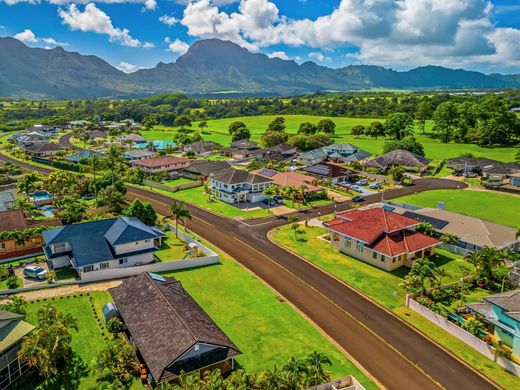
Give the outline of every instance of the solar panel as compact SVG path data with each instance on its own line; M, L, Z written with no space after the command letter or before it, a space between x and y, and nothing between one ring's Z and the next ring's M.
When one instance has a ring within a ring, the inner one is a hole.
M317 164L319 165L309 166L304 169L308 172L315 173L325 175L329 174L330 170L328 166Z
M422 222L427 222L433 225L436 229L440 230L444 228L445 226L449 224L449 222L443 220L428 216L425 216L414 212L408 211L406 211L403 215L410 218L414 219L419 220Z
M278 172L274 170L270 169L262 169L259 173L260 175L271 178L271 177L275 176Z
M149 272L150 277L154 280L162 283L166 282L165 278L162 276L158 274Z

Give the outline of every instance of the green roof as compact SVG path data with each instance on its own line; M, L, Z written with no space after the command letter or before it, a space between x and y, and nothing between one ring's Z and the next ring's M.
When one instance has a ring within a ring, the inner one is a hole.
M32 331L35 327L27 322L23 321L24 316L2 311L0 313L0 352L5 350L20 340Z

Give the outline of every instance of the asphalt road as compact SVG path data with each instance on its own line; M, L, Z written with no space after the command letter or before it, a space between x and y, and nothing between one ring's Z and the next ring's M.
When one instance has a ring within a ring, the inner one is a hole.
M190 205L189 209L194 219L187 223L190 229L228 254L263 280L293 305L343 349L381 384L388 389L432 389L442 387L450 389L492 389L498 387L389 312L336 279L269 241L266 234L269 230L287 222L276 217L250 221L240 221L227 219ZM384 196L388 199L430 189L457 188L461 184L449 180L420 179L411 186L400 190L388 191ZM170 198L164 195L130 186L127 196L130 200L136 198L150 201L161 214L169 215ZM309 218L333 212L334 207L330 205L311 210L301 215ZM18 165L45 173L49 170L14 161ZM348 202L336 206L338 211L346 210L350 206ZM379 200L377 196L367 197L367 203ZM0 160L8 160L6 156L0 156ZM218 274L214 282L218 283Z

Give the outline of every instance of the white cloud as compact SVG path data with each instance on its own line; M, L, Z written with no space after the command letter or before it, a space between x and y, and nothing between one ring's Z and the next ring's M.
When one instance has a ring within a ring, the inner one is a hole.
M34 43L38 42L38 40L33 32L29 29L25 29L24 31L16 34L13 37L25 43Z
M178 23L180 21L176 17L167 15L163 15L159 17L159 21L171 27L172 26Z
M168 44L168 50L174 53L181 55L185 53L186 53L189 48L189 44L177 38L173 41L170 40L170 38L166 37L164 42Z
M289 58L287 54L283 51L275 51L266 55L270 58L279 58L285 60L289 60Z
M310 52L308 55L309 57L314 59L318 61L319 62L329 62L332 60L331 57L326 56L320 52Z
M134 47L138 47L142 46L141 42L131 36L128 29L124 29L114 27L109 16L100 9L96 7L94 3L90 3L85 6L83 13L75 4L71 4L68 8L59 10L59 14L62 19L62 22L67 25L73 30L79 30L85 32L94 32L100 34L104 34L108 35L111 42L116 42L124 46Z
M38 4L43 1L47 1L51 4L58 5L81 4L85 5L91 2L91 0L0 0L0 4L2 1L8 5L14 5L20 3ZM132 4L143 4L145 9L152 10L156 8L157 4L157 0L96 0L96 3L117 4L129 3Z
M142 67L122 61L115 67L118 69L126 73L132 73L140 69L142 69Z
M150 49L155 47L155 44L152 42L144 42L142 45L142 47L146 49Z

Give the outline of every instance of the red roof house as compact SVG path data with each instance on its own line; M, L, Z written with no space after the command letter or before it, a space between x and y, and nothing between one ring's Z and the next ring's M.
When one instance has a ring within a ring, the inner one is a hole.
M132 164L140 169L146 173L152 174L164 172L177 172L188 167L191 164L192 160L182 158L173 156L164 156L160 157L148 158L132 162Z
M362 210L352 210L338 215L334 220L324 223L325 228L331 232L330 242L342 252L381 268L390 271L404 265L410 267L415 259L431 256L434 252L434 248L442 242L437 239L415 231L415 227L421 222L381 208L374 208Z

